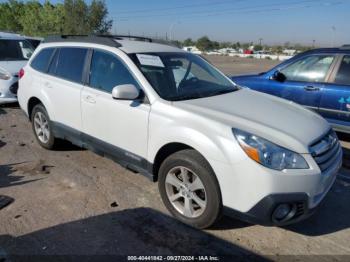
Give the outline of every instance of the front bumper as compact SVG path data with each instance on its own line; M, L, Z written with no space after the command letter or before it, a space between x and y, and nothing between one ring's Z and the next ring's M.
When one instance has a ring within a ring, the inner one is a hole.
M342 152L340 151L335 155L330 166L326 170L322 172L318 165L310 154L302 154L309 165L309 169L301 169L278 171L269 169L258 164L254 161L244 155L238 149L232 151L232 155L239 159L235 163L233 159L229 164L210 159L209 161L217 177L221 191L223 206L232 214L244 220L265 225L283 225L297 222L306 218L311 215L320 204L327 194L336 180L336 176L342 164ZM289 204L295 204L300 212L287 221L277 222L272 219L272 215L277 206L284 203ZM237 156L241 156L240 160Z
M264 198L249 211L247 213L243 213L235 210L231 208L225 207L224 211L226 215L231 216L229 217L237 218L243 221L254 224L258 224L266 226L283 226L299 222L303 220L308 218L313 215L319 206L310 209L308 203L310 198L304 193L296 193L294 194L278 194L270 195ZM294 206L296 208L290 219L286 221L279 221L274 219L273 215L277 207L282 204L288 204Z
M341 166L342 161L338 159L337 163L325 174L321 174L321 176L328 176L328 179L326 187L324 187L324 191L316 195L310 196L306 192L298 193L277 193L268 195L261 200L247 212L241 212L225 206L225 213L228 215L250 223L268 226L283 226L299 222L313 215L320 206L322 202L336 181L336 174ZM284 219L278 220L275 216L275 210L282 205L288 205L291 209L289 215Z

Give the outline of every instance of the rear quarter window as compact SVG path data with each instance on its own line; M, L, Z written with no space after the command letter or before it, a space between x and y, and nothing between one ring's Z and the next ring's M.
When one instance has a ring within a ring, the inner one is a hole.
M31 67L38 71L42 72L46 72L50 61L52 56L55 49L53 48L48 48L40 51L36 56L31 63Z

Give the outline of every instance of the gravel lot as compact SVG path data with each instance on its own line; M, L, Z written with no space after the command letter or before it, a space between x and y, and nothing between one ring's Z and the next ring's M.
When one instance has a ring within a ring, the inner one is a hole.
M127 259L126 255L218 255L223 260L232 261L235 255L252 255L251 259L286 260L344 261L350 258L350 172L346 168L342 169L334 186L324 202L322 207L312 218L299 224L283 228L269 227L248 224L226 217L214 228L205 231L195 230L179 223L169 216L161 202L156 185L142 176L128 171L112 161L98 156L93 153L65 143L56 151L47 151L39 147L35 140L29 123L17 105L0 106L0 195L6 195L14 198L14 202L0 211L0 261L7 256L11 262L28 256L33 261L45 260L53 261L45 255L55 255L58 261L74 260L93 261L102 259L116 261ZM242 59L225 57L208 57L211 61L228 74L252 73L264 71L273 66L276 62L265 60ZM349 136L341 135L346 153L344 161L346 167L348 159Z

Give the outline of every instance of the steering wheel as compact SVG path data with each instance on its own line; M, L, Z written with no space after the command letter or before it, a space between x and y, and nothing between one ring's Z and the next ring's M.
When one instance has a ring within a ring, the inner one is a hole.
M186 80L182 80L180 84L179 85L179 89L185 89L186 86L190 86L198 82L200 80L196 77L192 77Z

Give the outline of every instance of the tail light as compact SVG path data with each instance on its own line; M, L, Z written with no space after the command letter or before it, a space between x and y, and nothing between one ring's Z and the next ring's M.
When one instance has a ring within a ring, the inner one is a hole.
M25 72L23 68L19 71L18 77L19 75L19 79L20 79L24 76Z

